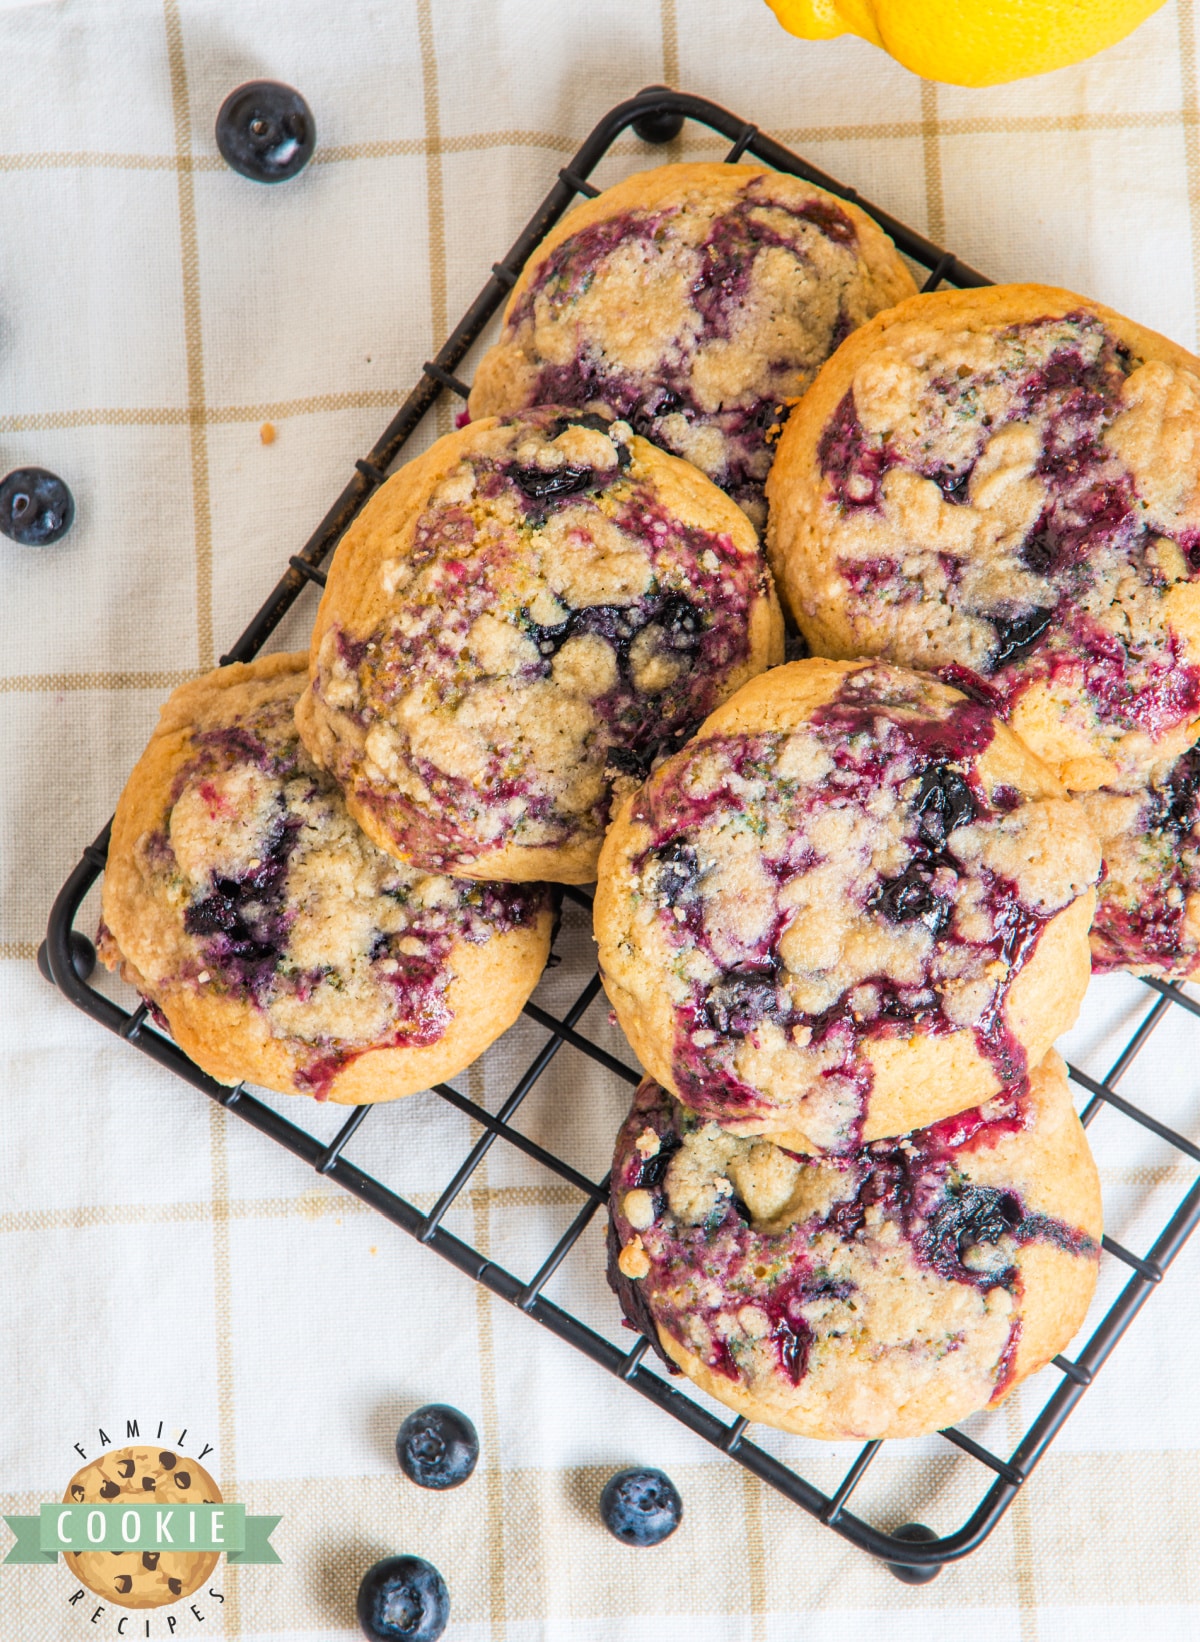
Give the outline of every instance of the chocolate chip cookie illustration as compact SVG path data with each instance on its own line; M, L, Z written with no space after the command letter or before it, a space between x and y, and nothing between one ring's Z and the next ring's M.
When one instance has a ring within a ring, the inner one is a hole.
M159 1446L132 1446L106 1453L78 1470L64 1491L63 1500L67 1504L128 1502L141 1504L151 1500L165 1505L218 1504L223 1497L215 1481L195 1460ZM156 1551L108 1551L64 1552L64 1562L92 1593L117 1606L140 1609L160 1607L187 1597L202 1587L217 1566L220 1552Z

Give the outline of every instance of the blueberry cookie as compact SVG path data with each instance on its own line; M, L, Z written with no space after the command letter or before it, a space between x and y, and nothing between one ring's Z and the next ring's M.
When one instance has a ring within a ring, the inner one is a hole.
M593 879L615 781L641 776L743 682L782 657L782 618L757 537L742 512L694 468L597 415L540 408L504 421L485 419L443 438L381 488L338 548L318 615L312 647L311 684L297 716L309 752L342 784L350 812L381 848L428 870L472 878L585 882Z
M785 598L814 652L832 656L878 655L906 665L975 676L1017 732L1077 792L1138 782L1150 766L1180 755L1200 731L1200 362L1163 338L1082 297L1036 285L917 296L873 320L838 349L788 423L768 485L772 514L770 553Z
M111 969L119 967L194 1061L223 1084L248 1080L272 1089L354 1104L396 1098L454 1076L515 1020L541 973L549 948L552 911L546 887L470 884L408 868L374 847L349 816L334 782L306 756L294 726L295 705L307 680L307 655L295 653L222 668L174 692L117 808L103 885L100 954Z
M1173 764L1153 773L1145 785L1133 791L1102 789L1078 799L1101 841L1105 865L1091 937L1093 971L1102 973L1120 969L1175 980L1200 978L1200 749L1192 748Z
M481 361L469 403L472 415L507 414L538 403L564 403L621 417L654 442L694 463L736 500L760 528L765 518L763 485L785 409L845 336L868 317L914 293L914 281L889 239L863 211L804 181L755 165L677 164L632 176L567 214L533 253L509 299L500 340Z
M936 1431L998 1401L1065 1347L1082 1324L1096 1284L1102 1227L1098 1174L1068 1092L1063 1062L1052 1052L1026 1083L982 1107L897 1140L879 1141L838 1159L797 1156L766 1139L736 1138L682 1106L649 1078L640 1086L617 1143L612 1179L609 1279L628 1318L668 1361L741 1416L805 1435L830 1440L905 1437Z
M906 1132L987 1100L1036 1065L1076 1016L1089 976L1088 937L1101 861L1095 834L1054 776L987 707L932 678L882 663L811 660L791 663L750 683L706 722L694 740L624 802L605 841L596 900L596 930L606 988L622 1026L646 1070L692 1108L736 1134L774 1134L794 1150L846 1151L872 1139Z
M112 1451L79 1469L63 1494L63 1504L100 1503L215 1504L223 1499L218 1487L206 1471L192 1459L159 1447L135 1446ZM207 1581L219 1562L219 1552L156 1551L106 1551L64 1552L64 1563L98 1596L117 1606L137 1609L158 1607L191 1595Z

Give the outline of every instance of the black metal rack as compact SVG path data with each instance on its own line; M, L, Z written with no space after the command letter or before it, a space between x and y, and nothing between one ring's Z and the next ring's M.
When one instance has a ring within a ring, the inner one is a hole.
M71 874L55 902L48 925L46 958L55 985L84 1012L292 1153L577 1349L843 1537L883 1561L906 1583L925 1583L945 1564L977 1549L998 1523L1099 1370L1200 1220L1200 1179L1190 1188L1147 1254L1140 1257L1105 1236L1104 1255L1130 1269L1127 1283L1075 1359L1054 1358L1062 1380L1007 1459L990 1451L964 1432L947 1428L940 1436L995 1475L975 1510L955 1533L938 1538L918 1526L887 1533L849 1512L847 1503L883 1445L867 1442L831 1495L746 1438L747 1420L724 1421L645 1364L645 1338L626 1351L547 1298L543 1291L607 1199L607 1180L594 1181L522 1133L513 1123L519 1108L560 1050L582 1054L630 1086L640 1074L577 1030L601 988L593 973L560 1019L531 1000L524 1013L546 1032L544 1044L495 1114L444 1083L435 1092L483 1130L427 1214L344 1157L346 1142L377 1108L355 1107L330 1142L323 1141L246 1090L218 1085L150 1024L144 1004L131 1013L111 1001L76 970L72 956L73 921L84 899L104 870L109 837L107 825ZM468 390L454 373L512 287L526 258L576 195L598 192L586 179L617 137L629 128L646 143L669 143L689 118L730 139L729 162L748 154L854 202L877 220L905 255L928 270L927 291L944 281L962 287L989 284L983 276L812 166L744 120L704 98L653 86L613 108L587 138L478 296L367 457L356 462L350 481L223 661L248 660L257 653L309 582L324 584L323 563L430 408L446 390L464 397ZM446 1229L444 1218L497 1138L579 1192L583 1204L567 1230L528 1279L507 1271ZM1200 1017L1200 1004L1174 986L1151 980L1153 1001L1103 1081L1071 1067L1071 1075L1091 1096L1081 1115L1085 1126L1106 1105L1167 1143L1186 1159L1200 1164L1200 1147L1116 1093L1116 1086L1165 1015L1174 1007ZM564 896L590 910L587 894L568 887Z

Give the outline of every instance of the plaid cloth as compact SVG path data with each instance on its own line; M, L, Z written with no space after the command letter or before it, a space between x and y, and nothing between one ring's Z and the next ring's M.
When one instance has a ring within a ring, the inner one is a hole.
M1198 1505L1197 1247L1186 1252L984 1550L921 1590L907 1587L606 1375L75 1011L39 978L33 960L54 892L111 810L168 689L211 664L251 614L585 133L607 107L647 82L680 84L729 105L998 279L1036 278L1077 287L1194 346L1200 213L1195 0L1177 0L1104 57L1035 81L980 93L923 84L859 41L806 45L782 35L761 0L465 0L465 4L228 0L0 0L0 469L43 464L67 478L79 506L71 535L42 551L0 542L4 605L0 1063L3 1067L2 1511L31 1512L128 1419L197 1455L250 1511L279 1513L280 1568L218 1569L210 1594L150 1616L149 1632L302 1642L353 1637L356 1581L375 1558L404 1549L433 1559L452 1591L452 1638L789 1642L884 1624L889 1638L1113 1642L1200 1634L1200 1573L1188 1554ZM573 1192L497 1145L446 1223L511 1270L529 1275L579 1206ZM229 88L258 76L298 85L316 113L319 148L299 181L262 189L229 172L214 148L213 116ZM977 1464L937 1438L884 1447L853 1507L885 1528L916 1517L944 1534L963 1523L989 1481ZM424 1207L432 1204L475 1131L430 1095L375 1113L348 1154ZM1196 1172L1107 1111L1094 1127L1111 1234L1143 1251ZM627 1095L609 1075L564 1051L521 1112L525 1130L598 1179ZM470 1485L441 1496L400 1478L391 1445L403 1414L431 1399L460 1405L479 1425L483 1459ZM78 1586L62 1566L0 1570L0 1630L9 1642L115 1635L119 1609L68 1601ZM604 1477L629 1462L663 1465L686 1500L682 1529L660 1549L634 1552L607 1537L594 1507ZM1187 1133L1200 1133L1200 1026L1174 1009L1122 1086ZM1147 1002L1137 982L1096 983L1068 1050L1101 1074ZM619 1339L595 1225L548 1293ZM526 1020L462 1080L465 1092L494 1106L545 1038ZM1006 1453L1059 1378L1050 1370L969 1431ZM755 1438L831 1490L854 1452L758 1431ZM559 1008L590 970L590 938L577 916L540 997ZM628 136L602 164L601 183L664 158ZM690 127L665 158L714 158L724 144ZM307 593L275 642L303 645L314 605ZM585 1029L622 1053L600 1004ZM278 1105L331 1134L338 1114ZM444 405L413 448L449 424ZM1122 1281L1108 1270L1098 1308Z

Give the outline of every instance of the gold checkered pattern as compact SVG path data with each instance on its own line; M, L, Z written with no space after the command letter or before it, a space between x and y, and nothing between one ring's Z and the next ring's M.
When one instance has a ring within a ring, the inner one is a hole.
M279 1568L220 1569L196 1616L179 1607L176 1635L309 1642L354 1637L353 1592L367 1564L398 1549L428 1555L448 1578L457 1638L788 1642L828 1635L1106 1642L1200 1635L1195 1533L1200 1425L1193 1375L1200 1339L1195 1250L1185 1255L983 1552L921 1591L907 1588L580 1358L82 1017L44 986L32 961L54 891L110 811L168 689L214 665L598 116L644 83L680 84L724 102L990 274L1071 284L1194 346L1200 245L1196 0L1176 0L1105 57L1033 82L978 93L920 83L859 41L806 45L781 34L761 0L301 0L286 8L260 0L0 0L0 470L35 462L63 474L79 502L71 536L40 552L0 542L5 638L0 684L4 1132L0 1163L4 1512L30 1512L129 1418L196 1453L205 1442L226 1497L282 1516ZM509 1269L528 1276L580 1205L575 1193L496 1146L446 1224ZM211 137L215 111L231 86L257 76L298 84L316 111L320 146L301 180L266 190L228 172ZM884 1448L853 1507L886 1528L912 1518L956 1530L984 1493L985 1473L938 1439ZM424 1208L433 1203L474 1132L431 1096L372 1114L347 1154ZM563 1050L520 1114L525 1131L598 1179L626 1096L607 1076ZM1112 1234L1144 1250L1193 1173L1106 1115L1094 1128ZM484 1453L470 1485L439 1497L402 1484L390 1448L402 1415L430 1399L457 1403L477 1421ZM117 1609L68 1601L77 1586L60 1567L0 1569L0 1633L7 1642L116 1635ZM605 1476L628 1462L664 1465L685 1497L684 1527L657 1551L621 1548L599 1527L594 1506ZM1159 1031L1123 1087L1188 1133L1200 1122L1196 1045L1186 1020ZM1098 985L1068 1048L1092 1071L1103 1071L1144 1005L1134 982ZM617 1339L595 1226L548 1293ZM462 1084L494 1107L544 1040L525 1021ZM725 145L691 128L663 152L623 138L597 174L609 182L660 158L717 157ZM1051 1371L970 1431L1007 1452L1058 1380ZM854 1453L755 1431L755 1439L831 1490ZM590 938L577 918L540 997L561 1009L589 970ZM278 637L302 645L314 606L308 591ZM627 1054L597 1006L584 1029ZM306 1106L300 1117L330 1135L338 1116ZM450 424L444 404L414 447Z

